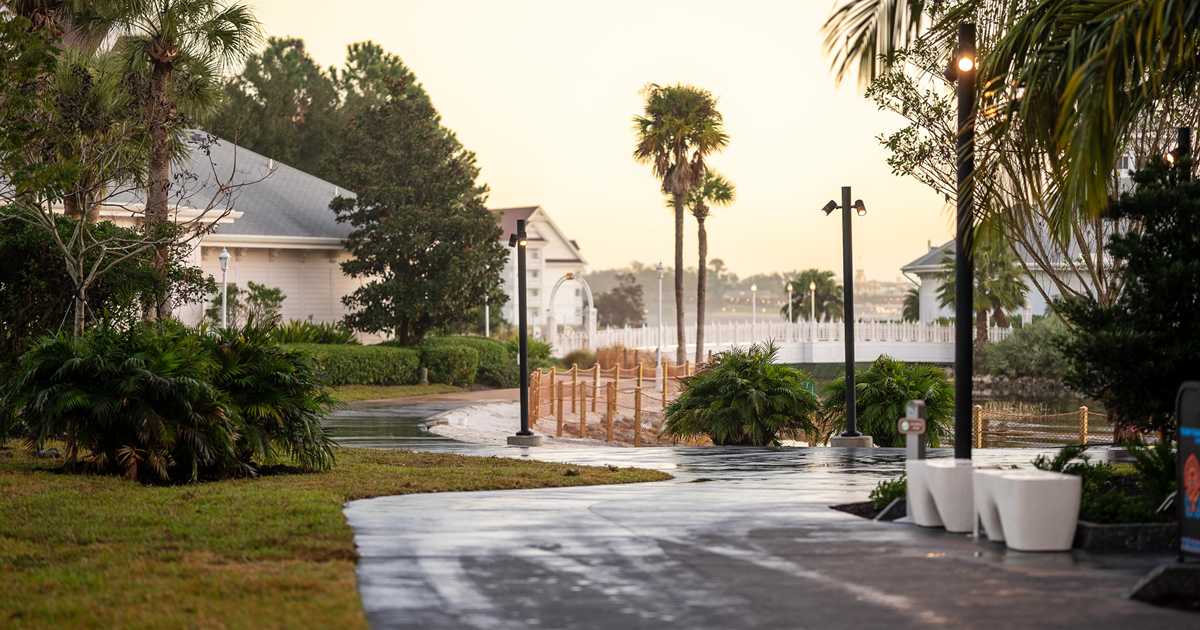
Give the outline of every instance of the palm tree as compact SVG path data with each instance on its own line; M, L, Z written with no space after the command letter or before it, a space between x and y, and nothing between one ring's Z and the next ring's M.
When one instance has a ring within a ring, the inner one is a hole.
M62 47L92 53L123 18L138 11L145 0L10 0L3 3L4 8L15 14L29 19L34 28L43 29L54 37Z
M843 290L841 284L837 282L833 272L816 269L809 269L793 274L789 282L792 287L792 306L793 318L808 320L814 312L818 321L828 321L840 318L843 314ZM786 303L779 312L786 318L788 309ZM815 285L815 290L810 290L810 285ZM815 306L813 298L815 292Z
M221 70L244 59L259 40L259 23L244 4L225 4L219 0L145 0L138 13L122 18L124 34L116 48L125 60L131 83L144 99L145 114L149 139L146 206L146 221L149 232L161 231L168 220L168 189L170 185L172 154L186 121L208 111L218 103L221 85L219 78ZM155 248L155 268L164 284L170 244L165 240ZM157 313L147 313L152 319L168 316L166 301L158 300Z
M697 302L696 364L702 363L704 358L704 330L707 293L707 236L705 221L710 211L710 204L724 207L732 204L736 194L734 185L721 175L708 170L699 184L688 195L688 207L698 224Z
M646 100L643 114L633 119L637 135L634 156L638 162L651 165L654 173L662 182L662 191L671 196L675 215L675 261L674 268L677 342L677 360L680 364L687 360L683 305L684 285L683 239L685 202L690 191L699 184L706 170L705 160L712 153L726 147L728 140L715 97L707 90L685 85L662 86L650 83L644 90Z
M918 287L911 287L906 293L904 299L902 309L902 321L907 322L918 322L920 319L920 296Z
M987 342L989 314L997 326L1009 327L1008 313L1024 306L1028 287L1024 281L1021 269L1006 246L1000 244L985 246L977 245L975 254L974 293L974 304L976 331L976 345L981 346ZM944 307L954 307L956 286L953 258L948 256L945 262L948 270L942 275L942 284L938 290L939 303Z

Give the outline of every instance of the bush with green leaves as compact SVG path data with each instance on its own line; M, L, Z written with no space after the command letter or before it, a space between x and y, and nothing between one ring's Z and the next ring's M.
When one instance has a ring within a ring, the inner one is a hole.
M420 365L420 354L416 349L381 346L368 346L321 344L285 344L285 348L299 352L312 362L319 382L326 386L351 385L398 385L415 384L418 380L418 372Z
M318 322L312 322L301 320L292 320L278 325L271 330L271 338L278 343L293 344L297 343L320 344L334 344L355 345L359 343L353 332L340 323Z
M1136 462L1131 467L1091 461L1084 451L1088 448L1082 444L1063 447L1052 459L1040 454L1032 463L1038 469L1074 475L1081 477L1082 491L1079 516L1081 520L1106 524L1157 522L1170 521L1175 515L1174 510L1158 511L1166 498L1176 487L1174 456L1168 442L1151 447L1135 444L1127 445Z
M586 349L577 349L566 354L562 359L561 363L563 367L568 369L573 366L577 366L580 369L590 369L596 364L596 354Z
M715 445L777 446L782 438L800 438L813 429L813 418L818 408L818 400L804 385L810 380L801 370L774 363L779 349L772 344L733 349L715 356L711 364L693 376L684 379L682 393L667 406L663 436L684 439L708 436Z
M1059 347L1071 333L1059 317L1048 315L1015 329L1009 337L999 342L984 345L980 353L981 373L1011 378L1032 377L1062 381L1068 373L1068 364Z
M480 364L480 354L475 349L461 345L429 344L421 347L421 360L422 366L428 369L428 375L430 382L462 386L468 386L474 384L478 375Z
M552 356L552 347L547 343L537 339L529 338L527 341L527 357L530 370L549 369L557 365ZM519 349L517 338L514 337L506 342L513 356L517 356Z
M897 421L906 415L907 404L912 400L924 400L926 407L926 435L930 445L937 447L948 432L954 409L954 395L952 385L942 369L931 365L899 362L885 355L878 358L868 369L855 371L857 423L859 431L871 436L878 447L903 447L903 438L897 431ZM825 413L841 416L843 427L845 412L845 377L839 377L828 385L823 406Z
M269 327L249 324L241 329L227 329L207 338L209 350L216 364L212 384L226 395L229 408L238 426L236 453L243 465L252 466L255 461L267 464L282 461L281 454L308 470L329 470L334 462L333 443L320 422L333 406L334 401L318 380L311 362L298 352L286 350L274 341Z
M479 354L477 382L489 386L504 388L510 388L519 386L519 369L516 353L511 351L508 345L500 341L483 337L471 336L430 337L423 342L422 346L454 346L471 348Z
M902 474L896 478L881 480L871 492L868 497L874 509L878 511L883 509L897 499L905 499L907 488L906 476Z
M241 290L235 282L228 284L225 298L227 320L229 327L238 328L248 322L256 322L260 324L275 325L280 321L282 306L287 297L281 289L249 281L246 290ZM221 322L221 286L216 286L215 291L210 298L210 304L204 315L206 322L217 323Z
M68 467L82 467L146 482L184 482L245 472L236 449L238 426L225 394L210 382L217 368L201 337L177 325L164 324L161 328L139 325L122 332L102 324L77 339L61 334L40 339L22 358L12 393L27 429L30 447L39 448L50 440L65 440Z

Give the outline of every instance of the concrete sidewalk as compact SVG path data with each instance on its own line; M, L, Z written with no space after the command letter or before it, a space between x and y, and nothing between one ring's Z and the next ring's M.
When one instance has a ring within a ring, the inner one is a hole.
M392 497L353 502L345 509L360 551L359 586L371 625L377 628L857 628L1198 627L1200 617L1125 600L1125 591L1160 558L1007 552L1001 545L903 524L878 524L828 509L829 504L863 499L880 478L897 474L903 465L899 450L662 448L626 449L479 449L467 452L659 468L677 475L674 481L641 485ZM984 450L976 458L991 463L1027 463L1037 451Z

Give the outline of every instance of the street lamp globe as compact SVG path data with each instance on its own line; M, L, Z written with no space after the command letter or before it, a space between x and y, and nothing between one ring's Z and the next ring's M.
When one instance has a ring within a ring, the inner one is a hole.
M971 72L975 67L975 60L973 56L969 55L962 55L957 62L958 69L962 72Z
M227 271L229 261L231 256L227 249L224 247L218 257L219 265L220 270L223 272Z

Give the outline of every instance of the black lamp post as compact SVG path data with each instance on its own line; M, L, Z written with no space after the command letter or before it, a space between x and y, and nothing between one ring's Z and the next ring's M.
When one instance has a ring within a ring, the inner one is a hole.
M857 420L855 394L855 385L853 272L851 209L861 216L866 215L866 207L860 198L851 205L851 188L847 186L841 188L842 200L840 205L835 201L831 200L821 209L827 216L840 207L842 211L844 314L845 363L846 430L838 437L850 439L841 442L836 438L830 441L832 446L859 446L870 445L870 436L865 436L857 430Z
M524 220L517 220L515 233L510 236L509 246L517 249L517 280L518 334L518 345L520 401L520 429L515 435L507 437L507 444L517 446L539 446L542 440L529 429L529 379L527 344L528 326L527 328L526 263L527 235Z
M955 291L955 416L954 453L956 458L970 459L972 446L973 325L974 264L973 257L973 193L974 147L976 109L976 36L974 24L963 23L959 25L958 45L947 75L957 82L957 214L955 248L956 260Z

